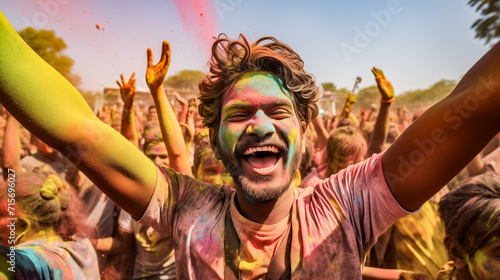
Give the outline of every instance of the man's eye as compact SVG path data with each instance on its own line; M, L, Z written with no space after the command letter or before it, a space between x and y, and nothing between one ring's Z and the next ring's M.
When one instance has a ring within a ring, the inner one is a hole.
M203 170L206 175L214 175L218 174L218 170L210 168L205 169Z
M227 120L232 121L237 121L246 119L248 116L248 114L242 113L234 113L230 115L227 119Z
M275 118L280 119L286 118L290 116L291 114L288 110L282 109L277 109L273 111L272 111L270 115Z
M160 159L164 159L163 160L168 158L168 155L159 155Z

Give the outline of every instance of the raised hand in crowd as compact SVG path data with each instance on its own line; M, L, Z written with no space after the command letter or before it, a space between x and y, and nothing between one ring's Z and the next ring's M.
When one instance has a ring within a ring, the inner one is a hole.
M135 116L134 101L136 92L135 79L135 74L134 72L126 83L123 74L120 75L121 83L117 80L116 82L120 89L120 95L124 104L121 121L121 134L129 140L134 146L139 147L139 141L136 127Z
M192 171L189 162L189 155L186 149L179 149L179 147L184 147L185 145L181 128L173 110L165 94L163 86L163 82L168 71L170 60L170 46L167 41L163 41L160 60L155 66L153 63L153 57L152 50L148 47L147 54L147 60L146 81L154 101L157 111L164 142L168 152L169 158L169 166L173 169L183 174L192 176Z

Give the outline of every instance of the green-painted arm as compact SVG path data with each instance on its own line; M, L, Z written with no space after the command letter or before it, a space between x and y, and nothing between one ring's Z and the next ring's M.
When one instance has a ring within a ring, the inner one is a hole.
M0 11L0 101L18 121L44 142L57 149L72 161L90 179L117 204L136 218L141 216L147 206L154 189L156 178L156 168L152 162L115 130L101 122L93 113L77 90L54 69L42 60L22 39Z

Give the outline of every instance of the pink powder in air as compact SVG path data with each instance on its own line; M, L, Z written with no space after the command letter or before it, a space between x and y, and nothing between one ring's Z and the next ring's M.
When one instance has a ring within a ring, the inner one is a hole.
M178 10L182 24L186 30L188 32L201 43L205 50L210 50L213 42L212 38L216 35L214 29L216 19L214 10L213 9L212 0L173 0Z

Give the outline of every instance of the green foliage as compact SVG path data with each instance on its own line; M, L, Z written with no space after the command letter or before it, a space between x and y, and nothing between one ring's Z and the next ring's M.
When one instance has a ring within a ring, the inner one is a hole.
M476 34L475 37L481 39L486 39L485 43L488 44L492 40L496 38L500 37L500 23L499 19L500 15L500 0L469 0L468 5L472 7L476 6L476 11L481 13L481 18L477 19L472 25L471 28L474 29Z
M417 109L419 107L424 107L432 105L436 103L451 93L451 92L456 86L457 82L453 80L447 80L443 79L434 84L427 89L410 91L401 94L396 97L396 105L405 105L409 108Z
M328 91L335 92L336 90L336 85L335 87L334 83L330 82L323 82L325 83L321 83L321 85L324 91Z
M71 73L71 71L74 61L69 57L61 53L67 48L67 46L63 39L56 36L53 30L37 30L32 27L28 27L18 32L18 33L31 48L44 60L53 67L76 87L82 82L79 76Z
M405 106L412 112L423 107L427 107L432 105L449 95L456 86L457 82L453 80L446 80L444 79L437 82L426 89L421 89L404 92L396 96L393 108ZM353 104L353 113L357 114L362 107L368 111L372 104L380 105L380 94L376 85L361 89L356 95L356 103ZM337 90L336 109L338 114L342 110L349 91L346 89L340 89L342 90Z
M356 102L353 106L353 110L355 110L363 108L369 108L373 104L379 104L380 96L381 96L379 92L378 87L375 85L376 86L372 86L365 88L360 89L356 96Z
M199 82L206 76L203 72L195 70L183 70L174 75L169 77L165 80L164 85L167 88L175 89L180 90L197 90Z

